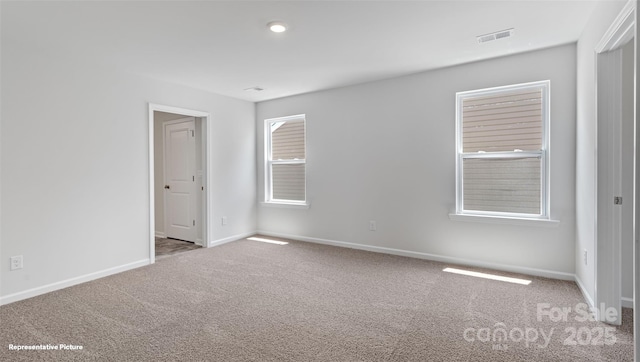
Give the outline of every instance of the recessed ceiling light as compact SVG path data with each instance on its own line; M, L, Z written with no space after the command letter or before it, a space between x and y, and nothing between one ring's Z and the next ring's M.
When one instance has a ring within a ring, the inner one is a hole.
M267 24L268 27L272 32L279 33L285 32L287 29L287 27L285 23L278 21L274 21Z

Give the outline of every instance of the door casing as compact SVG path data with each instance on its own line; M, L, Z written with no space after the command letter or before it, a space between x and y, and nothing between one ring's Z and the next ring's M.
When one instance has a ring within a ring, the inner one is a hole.
M154 112L158 111L183 115L189 117L198 117L202 119L202 145L203 153L202 157L203 171L203 177L202 184L204 188L203 193L202 223L201 224L203 240L203 247L209 247L211 243L210 240L210 232L212 228L211 222L208 216L213 214L213 209L210 183L212 179L212 173L210 165L211 141L211 118L210 113L202 111L150 103L148 105L149 139L149 264L155 263L155 201L154 192L156 187L163 187L163 185L155 185L154 154L154 135L155 127L162 127L154 122Z

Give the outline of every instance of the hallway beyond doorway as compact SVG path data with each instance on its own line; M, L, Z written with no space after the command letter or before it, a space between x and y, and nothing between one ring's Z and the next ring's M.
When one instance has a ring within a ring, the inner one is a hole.
M155 237L155 246L156 260L193 250L201 248L202 247L194 243L176 239L163 238Z

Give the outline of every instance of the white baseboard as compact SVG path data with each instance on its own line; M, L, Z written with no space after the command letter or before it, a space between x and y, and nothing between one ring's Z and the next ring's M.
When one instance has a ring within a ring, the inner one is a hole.
M596 308L595 307L595 303L593 299L589 294L584 286L584 285L581 280L576 274L574 279L584 298L587 302L589 307L592 309Z
M115 267L76 277L57 282L1 297L0 298L0 306L40 295L79 284L97 279L129 270L144 266L149 265L150 261L149 259L144 259L142 260Z
M269 236L329 245L389 254L455 264L471 266L529 275L564 280L575 281L575 275L571 273L558 272L554 271L532 268L478 261L474 260L444 256L433 254L390 248L340 241L277 233L261 230L258 234Z
M622 307L629 308L634 308L634 299L632 298L621 297L621 303Z
M212 241L210 241L208 247L212 247L217 246L231 242L238 240L244 239L251 236L256 234L256 232L250 232L248 233L240 234Z
M92 273L76 277L53 283L47 285L0 297L0 305L4 305L50 292L97 279L129 270L148 265L150 264L150 258ZM210 242L209 247L221 245L230 242L242 239L256 234L256 232L250 232L248 233L236 235ZM156 233L156 236L163 237L164 233Z
M164 232L156 231L155 232L155 237L160 238L166 238L166 234Z

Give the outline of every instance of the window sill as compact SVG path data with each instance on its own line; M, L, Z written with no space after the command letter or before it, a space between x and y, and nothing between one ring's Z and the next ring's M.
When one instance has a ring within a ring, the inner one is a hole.
M262 206L269 207L284 208L301 209L308 209L310 208L310 204L306 203L305 204L297 203L275 202L260 202L261 207Z
M550 227L555 227L559 226L560 222L559 220L543 219L534 219L511 217L488 215L460 214L450 213L449 218L454 221L462 221L486 223L516 225Z

